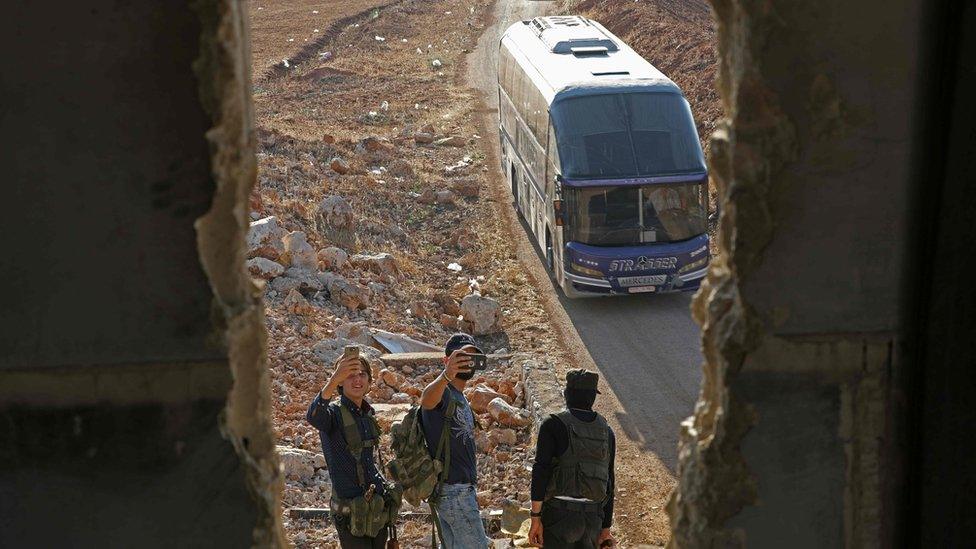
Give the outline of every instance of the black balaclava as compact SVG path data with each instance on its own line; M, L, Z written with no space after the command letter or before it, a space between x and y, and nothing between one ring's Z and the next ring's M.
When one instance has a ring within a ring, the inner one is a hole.
M591 410L596 398L597 392L592 389L572 389L568 388L564 390L564 395L567 407L572 408L586 410Z

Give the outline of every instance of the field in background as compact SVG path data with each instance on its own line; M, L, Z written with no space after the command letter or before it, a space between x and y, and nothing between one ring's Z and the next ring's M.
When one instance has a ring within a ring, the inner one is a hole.
M388 3L389 0L252 0L249 5L252 52L252 70L254 79L258 81L273 65L281 64L283 59L291 59L298 55L302 50L320 40L332 25L337 21Z

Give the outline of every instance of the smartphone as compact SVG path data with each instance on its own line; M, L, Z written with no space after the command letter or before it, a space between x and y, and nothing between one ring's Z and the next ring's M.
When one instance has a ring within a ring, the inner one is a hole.
M358 358L360 354L360 347L352 345L344 346L343 358L349 357L353 357Z
M468 356L471 357L473 361L472 366L472 370L487 370L487 356L483 354L471 353L464 353Z

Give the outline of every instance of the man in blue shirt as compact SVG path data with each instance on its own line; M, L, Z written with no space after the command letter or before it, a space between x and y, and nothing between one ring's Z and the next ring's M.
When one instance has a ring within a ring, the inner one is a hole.
M446 476L438 488L436 510L443 541L448 549L484 549L488 542L480 516L476 495L477 478L473 413L462 391L474 374L472 358L466 353L481 353L472 336L465 334L455 334L447 342L445 348L444 371L425 388L421 396L422 424L429 449L436 454L440 445L442 430L448 428L447 446L444 450L449 452ZM433 455L437 459L444 459L444 455Z
M333 490L332 510L334 523L343 549L384 549L388 534L388 527L384 525L376 536L356 536L350 529L350 512L347 505L336 505L337 501L352 501L362 496L370 500L376 498L383 499L384 493L383 479L375 464L373 449L378 442L379 431L373 418L374 411L365 398L372 381L370 368L365 360L356 355L348 356L344 355L337 362L333 373L326 385L310 404L307 414L307 421L319 430L323 452L330 473ZM352 441L354 446L362 446L355 456L350 448L350 438L355 439L357 431L360 441ZM337 392L340 396L337 402L332 400Z

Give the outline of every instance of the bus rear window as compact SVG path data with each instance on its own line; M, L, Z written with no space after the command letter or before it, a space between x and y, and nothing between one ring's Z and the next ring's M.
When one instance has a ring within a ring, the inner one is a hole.
M563 173L566 178L609 178L691 173L705 170L704 160L691 112L686 100L678 94L664 93L628 93L584 96L554 102L551 110Z

